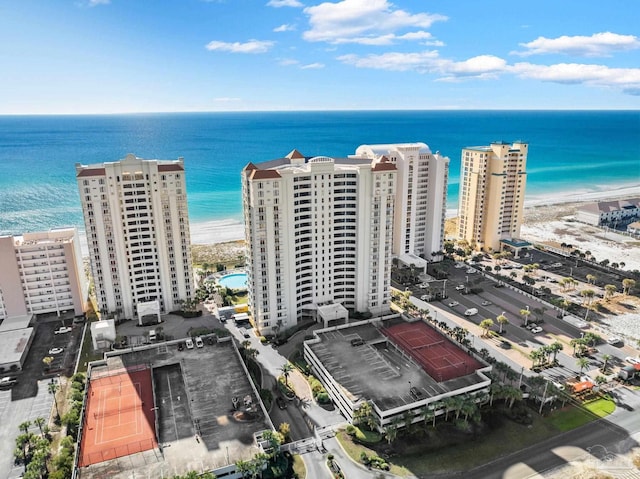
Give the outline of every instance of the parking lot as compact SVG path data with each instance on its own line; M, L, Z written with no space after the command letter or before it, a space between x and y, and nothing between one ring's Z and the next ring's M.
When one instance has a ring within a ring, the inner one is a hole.
M20 433L18 425L25 421L32 421L39 416L49 420L54 398L48 391L49 382L57 380L58 374L68 375L72 372L78 346L82 332L82 326L77 326L69 333L54 335L53 331L63 325L62 321L56 318L36 319L34 338L21 372L14 373L3 373L2 375L17 376L18 382L12 388L0 391L0 434L3 439L0 443L0 479L19 477L24 470L22 466L13 466L13 451L15 447L15 439ZM54 357L50 369L46 371L43 359L48 356ZM51 348L63 348L63 352L53 355L48 354ZM32 424L32 432L38 432L38 428ZM65 323L70 325L72 321L70 317Z

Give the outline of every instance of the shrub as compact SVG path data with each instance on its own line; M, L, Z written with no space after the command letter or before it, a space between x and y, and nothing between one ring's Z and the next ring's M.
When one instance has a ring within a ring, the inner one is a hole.
M331 402L330 398L327 392L320 392L316 397L316 401L321 404L327 404Z
M267 338L264 336L260 336L260 342L263 344L267 343Z
M356 432L356 428L352 425L350 424L346 426L345 431L348 435L353 436L354 436Z

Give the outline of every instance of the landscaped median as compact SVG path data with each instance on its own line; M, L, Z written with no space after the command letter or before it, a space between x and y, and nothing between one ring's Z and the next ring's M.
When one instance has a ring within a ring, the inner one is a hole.
M455 423L439 422L435 427L421 423L412 425L412 431L407 435L401 428L393 441L385 440L384 436L369 434L365 429L343 430L335 436L354 462L363 464L363 458L378 458L385 461L391 473L399 476L439 474L470 470L500 457L516 452L609 414L615 409L615 404L610 398L604 397L584 404L584 408L572 405L553 411L548 417L539 416L533 409L527 408L531 417L531 424L520 424L508 418L506 409L502 412L498 410L484 414L482 424L475 424L470 428L460 428Z

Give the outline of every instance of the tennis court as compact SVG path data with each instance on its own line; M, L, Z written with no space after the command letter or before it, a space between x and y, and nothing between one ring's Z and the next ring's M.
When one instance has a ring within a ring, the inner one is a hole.
M81 443L79 467L83 467L155 448L157 444L155 432L155 410L153 400L151 369L143 369L134 371L123 370L121 374L115 374L90 380Z
M483 366L480 362L467 353L437 331L422 322L415 322L396 325L382 329L383 334L389 338L396 346L415 361L435 380L441 382L467 375L472 373Z

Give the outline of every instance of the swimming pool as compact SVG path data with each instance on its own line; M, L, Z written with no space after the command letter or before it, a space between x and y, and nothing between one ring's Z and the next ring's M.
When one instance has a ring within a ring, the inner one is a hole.
M227 275L221 277L218 281L222 286L232 289L247 289L247 273L236 273Z

